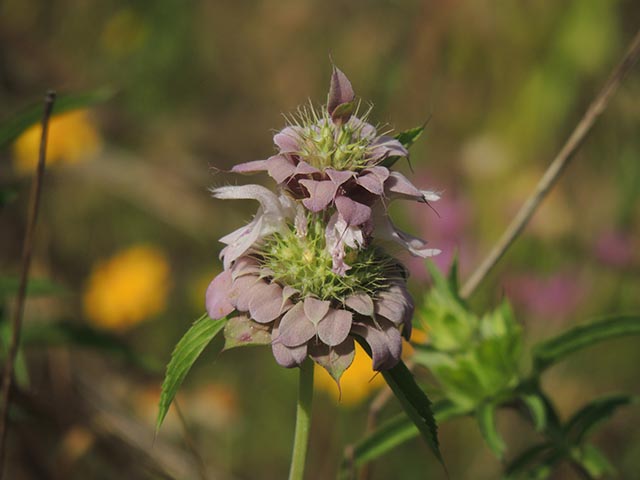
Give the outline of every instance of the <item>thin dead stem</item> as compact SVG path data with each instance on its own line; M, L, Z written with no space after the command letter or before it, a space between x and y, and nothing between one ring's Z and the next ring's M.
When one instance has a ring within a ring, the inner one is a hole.
M15 360L19 348L21 329L27 290L28 280L34 241L35 232L45 169L46 151L49 121L56 96L55 92L51 91L45 95L43 116L41 121L42 129L36 175L32 184L30 198L30 203L26 233L23 242L23 251L21 276L14 315L12 321L12 333L4 366L0 402L0 480L4 472L6 450L7 428L10 398Z
M554 159L530 196L518 212L501 237L484 260L473 273L459 292L464 299L470 297L522 232L536 211L558 180L592 129L597 120L609 104L611 98L628 72L629 72L640 55L640 31L638 31L632 41L624 57L612 72L600 93L596 96L564 145Z

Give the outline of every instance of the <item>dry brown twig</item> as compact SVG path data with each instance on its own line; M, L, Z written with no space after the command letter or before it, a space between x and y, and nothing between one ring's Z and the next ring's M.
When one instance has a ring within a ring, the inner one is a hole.
M615 67L601 90L591 103L565 143L553 160L531 194L490 252L468 279L460 290L461 297L466 299L471 296L523 231L542 202L556 184L562 174L566 169L572 159L591 131L597 120L607 107L613 95L624 78L629 72L640 56L640 29L633 38L621 62ZM391 391L386 387L373 400L370 407L367 423L367 432L373 431L376 427L379 415L383 408L392 396Z
M35 233L45 169L46 151L49 121L56 96L55 91L50 91L45 95L44 110L41 123L42 131L40 142L39 155L36 173L31 189L27 227L23 243L22 270L14 315L12 319L12 332L3 371L1 396L0 397L0 480L3 476L5 461L8 415L15 360L19 347L22 321L26 297L29 273L34 242Z

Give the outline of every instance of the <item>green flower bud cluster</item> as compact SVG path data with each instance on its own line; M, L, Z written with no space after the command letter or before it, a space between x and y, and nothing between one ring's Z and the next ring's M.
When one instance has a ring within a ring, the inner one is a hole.
M334 123L324 108L320 114L311 107L299 111L298 118L291 123L298 128L301 139L301 147L300 156L311 165L322 170L328 168L357 171L369 166L369 156L371 143L373 139L371 135L367 135L364 129L369 126L366 122L369 110L359 120L352 116L352 120L345 123Z
M309 214L307 218L308 223L306 235L299 235L293 226L285 233L278 233L270 237L259 250L263 267L273 273L273 280L298 290L301 297L314 296L322 300L343 300L351 294L362 292L374 296L377 291L388 287L391 281L406 276L403 267L392 257L377 247L369 246L358 250L347 248L347 259L352 268L343 276L334 273L332 269L332 258L326 246L325 235L326 222L317 215Z

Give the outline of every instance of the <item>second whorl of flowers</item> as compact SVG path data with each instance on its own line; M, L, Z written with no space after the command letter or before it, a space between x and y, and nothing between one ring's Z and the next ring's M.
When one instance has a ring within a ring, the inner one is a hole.
M213 189L214 197L224 199L255 199L261 204L251 223L220 239L226 246L221 253L225 269L210 284L206 297L207 312L214 319L231 316L224 333L228 344L270 343L277 362L286 367L298 366L308 355L326 368L337 382L354 357L354 339L357 335L370 346L375 370L392 368L400 358L403 336L409 339L414 305L406 287L406 271L399 262L383 250L376 240L396 242L415 256L427 257L440 252L427 247L426 242L396 228L387 215L387 204L394 199L407 199L425 203L440 199L435 192L417 189L404 175L390 170L397 159L409 156L406 147L395 137L377 133L376 128L367 122L369 110L359 119L352 85L341 71L334 68L326 107L318 112L312 108L300 110L300 117L273 137L279 152L270 158L237 165L232 170L241 174L265 171L278 183L279 194L257 185Z

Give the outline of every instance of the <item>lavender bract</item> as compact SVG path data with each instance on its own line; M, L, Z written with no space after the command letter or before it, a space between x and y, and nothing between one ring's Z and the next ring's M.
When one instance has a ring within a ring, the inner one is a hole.
M237 165L231 170L238 173L268 172L278 185L279 195L261 186L222 187L213 190L214 197L224 199L256 199L261 205L249 224L222 238L224 271L211 282L206 295L207 311L212 318L233 317L225 334L235 344L270 342L276 362L285 367L296 367L308 356L327 369L337 382L354 358L354 336L362 337L371 347L374 370L393 368L400 358L403 336L409 339L414 305L406 287L406 269L382 249L377 240L395 242L415 256L426 257L440 253L420 239L397 229L388 217L387 206L392 200L403 199L427 203L439 199L438 193L418 189L403 175L390 169L397 158L409 156L406 148L396 139L386 134L378 134L376 128L367 121L369 110L360 117L351 84L342 72L334 68L326 107L318 113L312 108L300 110L299 117L273 137L279 152L270 158Z

